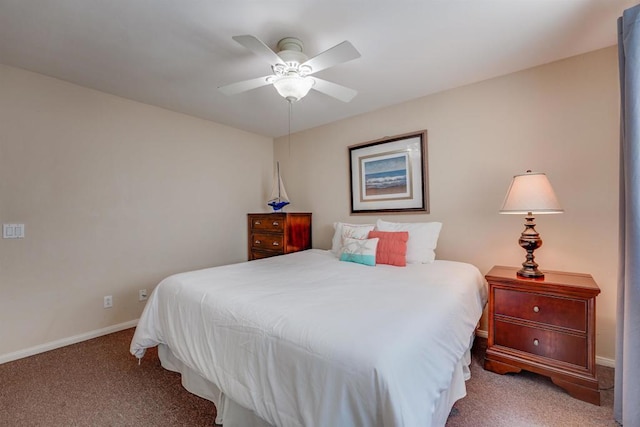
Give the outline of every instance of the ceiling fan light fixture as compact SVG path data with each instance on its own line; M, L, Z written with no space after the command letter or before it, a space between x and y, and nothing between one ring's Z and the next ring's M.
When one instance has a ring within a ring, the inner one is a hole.
M251 35L238 35L231 38L257 55L261 56L269 62L273 71L272 75L245 80L218 87L221 92L228 96L237 94L272 84L280 95L292 103L304 98L311 88L324 94L344 102L350 102L358 91L315 77L311 78L309 76L333 66L359 58L360 54L350 42L344 41L311 58L303 52L303 43L295 37L285 37L278 42L278 52L274 51L261 40Z
M272 82L273 85L281 96L291 102L295 102L306 96L315 82L311 77L303 77L293 74L295 75L285 75Z

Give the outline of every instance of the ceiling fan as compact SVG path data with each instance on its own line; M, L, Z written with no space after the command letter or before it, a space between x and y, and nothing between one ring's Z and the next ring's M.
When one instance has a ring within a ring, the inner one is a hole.
M349 41L345 41L311 58L303 52L303 44L299 39L292 37L287 37L280 40L277 45L278 53L275 52L259 39L251 35L242 35L231 37L237 42L268 61L274 74L225 85L218 88L225 95L233 95L271 84L275 87L279 94L290 102L295 102L307 95L311 88L345 102L351 101L358 91L319 78L311 75L328 68L360 57L360 54Z

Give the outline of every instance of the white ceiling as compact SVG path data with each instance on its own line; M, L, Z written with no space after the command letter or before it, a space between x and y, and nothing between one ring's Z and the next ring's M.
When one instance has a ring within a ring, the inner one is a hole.
M271 74L269 63L232 40L232 35L253 34L275 50L277 41L287 35L301 38L309 58L345 40L351 41L363 57L319 72L317 76L357 90L359 94L348 104L314 91L293 106L292 132L302 130L452 88L616 44L616 18L638 0L249 0L0 0L0 63L23 68L116 95L203 118L267 136L282 136L288 133L288 105L270 85L229 98L215 88L232 82Z

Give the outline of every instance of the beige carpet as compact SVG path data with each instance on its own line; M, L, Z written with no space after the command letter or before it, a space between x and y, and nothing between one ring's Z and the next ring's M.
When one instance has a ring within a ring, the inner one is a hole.
M0 365L0 426L212 426L215 415L214 405L185 391L181 386L179 375L165 370L160 366L155 349L149 350L140 367L128 351L134 329L130 329L9 363ZM572 398L546 378L527 373L500 375L484 371L481 366L486 340L479 340L474 352L471 381L467 382L468 396L457 403L446 426L554 426L617 426L612 420L612 389L602 393L603 406L595 406ZM601 387L612 387L613 369L599 368Z
M149 350L140 366L128 350L134 329L130 329L12 362L0 365L0 426L208 426L212 426L216 410L212 403L188 393L181 385L180 375L164 370L160 365L155 348Z
M618 426L612 416L614 369L598 366L598 377L601 391L601 406L596 406L573 398L545 377L523 371L517 374L498 375L482 368L487 339L477 339L474 348L471 369L471 378L467 383L467 396L456 403L447 423L447 427L471 426L520 427L563 427Z

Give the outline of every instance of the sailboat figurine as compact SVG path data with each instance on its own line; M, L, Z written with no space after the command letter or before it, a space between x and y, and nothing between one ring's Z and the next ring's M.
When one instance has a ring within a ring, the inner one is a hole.
M288 196L285 190L283 182L280 175L279 162L277 162L277 169L274 174L273 183L273 187L272 192L267 204L273 208L274 212L278 212L290 203Z

